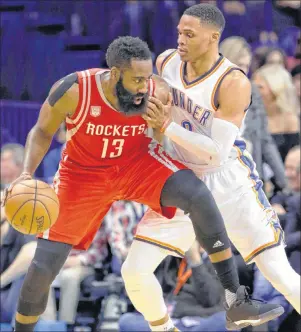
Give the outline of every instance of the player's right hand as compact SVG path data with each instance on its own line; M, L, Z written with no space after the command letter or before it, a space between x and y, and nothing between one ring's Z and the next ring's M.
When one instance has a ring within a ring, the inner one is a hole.
M11 183L8 187L4 189L3 197L1 201L1 205L3 206L5 205L8 194L12 191L13 187L18 183L23 181L32 179L32 178L31 174L27 172L23 172L20 176Z

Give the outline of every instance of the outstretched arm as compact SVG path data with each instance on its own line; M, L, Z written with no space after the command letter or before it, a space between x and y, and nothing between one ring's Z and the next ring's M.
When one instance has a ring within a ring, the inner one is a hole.
M152 122L153 127L158 128L171 140L181 146L209 164L214 164L218 165L225 158L229 155L244 117L244 113L250 104L251 94L251 84L244 74L238 71L234 71L226 76L221 85L218 98L219 107L216 112L216 115L212 122L211 137L207 136L187 130L180 125L174 122L166 123L166 120L160 123L156 122ZM153 103L156 103L157 109L162 108L157 100ZM153 118L153 112L148 112L149 117Z

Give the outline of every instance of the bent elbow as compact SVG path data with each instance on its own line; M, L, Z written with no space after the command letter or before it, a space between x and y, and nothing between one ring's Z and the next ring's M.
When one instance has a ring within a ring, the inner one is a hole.
M208 165L213 166L219 166L221 164L222 160L221 155L219 150L215 148L208 154L207 163Z

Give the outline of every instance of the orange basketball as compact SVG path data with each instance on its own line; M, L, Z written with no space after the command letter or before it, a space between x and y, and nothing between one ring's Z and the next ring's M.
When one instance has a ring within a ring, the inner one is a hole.
M8 195L5 205L5 211L7 219L9 222L15 229L24 234L37 234L50 228L57 220L59 212L59 200L54 190L46 183L36 180L26 180L16 184Z

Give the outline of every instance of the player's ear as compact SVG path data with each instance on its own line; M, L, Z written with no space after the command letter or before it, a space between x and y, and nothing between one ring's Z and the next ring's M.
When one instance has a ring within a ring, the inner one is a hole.
M218 32L213 32L211 36L211 39L212 43L215 43L219 41L220 37L220 33Z
M120 78L121 73L119 68L115 67L112 67L111 70L111 78L114 82L118 82Z

